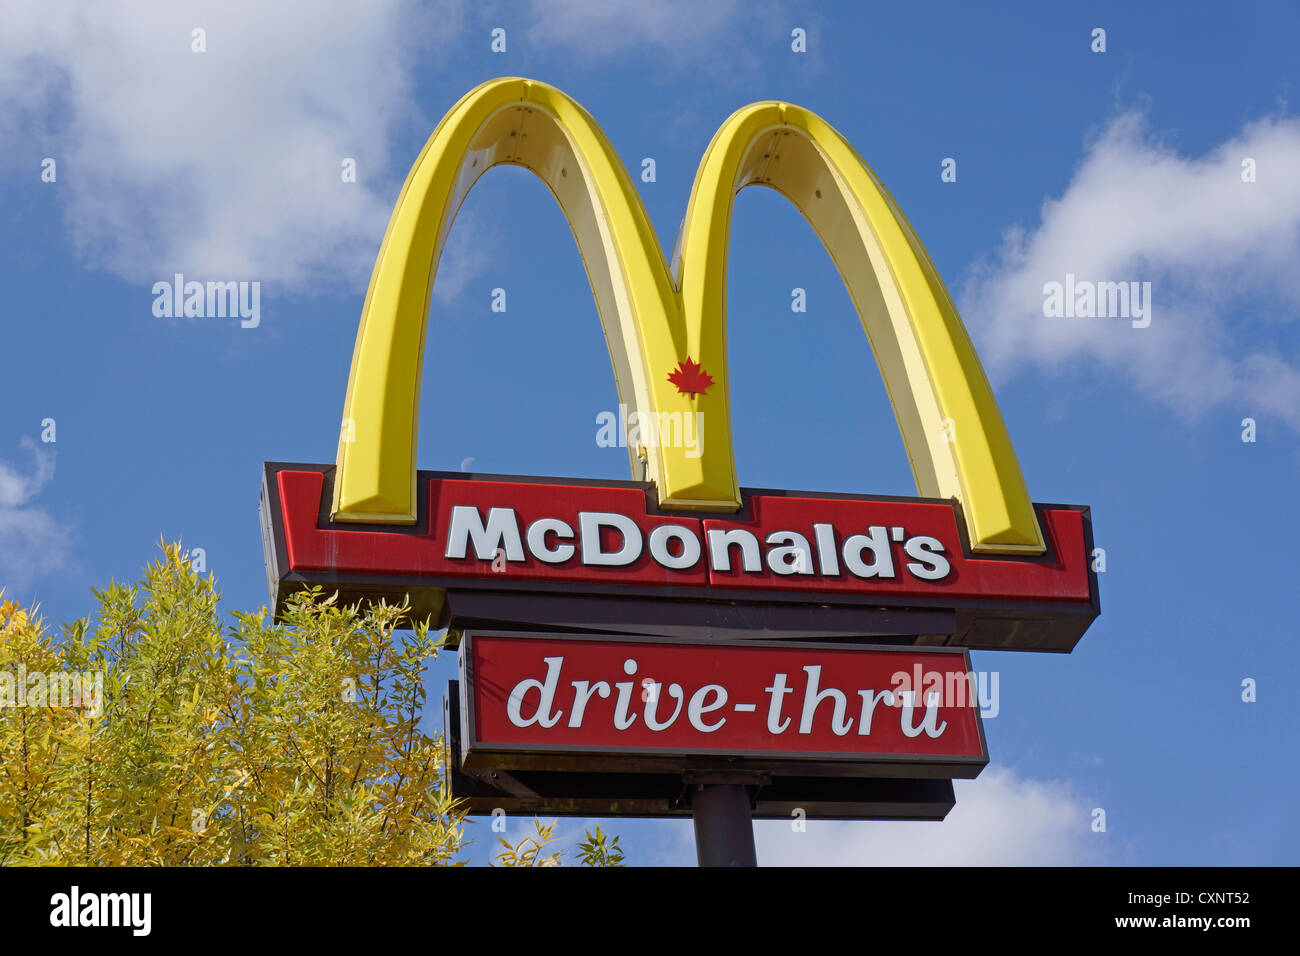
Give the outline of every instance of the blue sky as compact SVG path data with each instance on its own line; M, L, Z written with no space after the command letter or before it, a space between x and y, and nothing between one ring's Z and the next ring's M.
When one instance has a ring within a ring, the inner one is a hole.
M90 586L134 577L164 536L204 550L230 608L255 608L267 600L256 503L263 460L330 462L365 285L402 179L440 117L470 87L498 75L521 75L558 85L594 114L631 170L654 157L658 181L639 185L663 246L670 251L699 159L717 127L734 110L759 99L785 99L818 112L853 143L898 200L943 274L981 351L1035 500L1091 504L1097 544L1106 550L1101 616L1071 656L976 653L975 667L1000 672L1000 714L985 724L994 766L958 790L958 807L944 824L760 824L760 861L1249 864L1300 862L1300 778L1294 766L1296 545L1300 420L1300 125L1291 108L1300 17L1293 5L1095 4L1087 11L1025 3L995 14L958 3L907 5L667 2L650 5L567 0L512 4L316 3L61 6L6 0L0 46L0 288L5 374L0 380L0 586L59 622L91 611ZM527 171L493 170L466 201L436 280L421 402L420 467L525 474L626 478L625 452L596 446L596 414L618 406L609 360L577 250L553 198ZM774 192L747 189L737 201L728 284L733 416L739 478L748 486L891 494L916 491L881 381L843 284L809 226ZM1043 317L1041 287L1069 273L1094 280L1151 282L1152 323ZM179 271L191 278L261 282L261 321L156 318L151 285ZM608 820L636 863L693 863L690 824ZM432 702L454 670L450 654L430 674ZM484 861L492 836L479 825L471 861ZM807 289L807 313L790 311L792 288ZM791 51L792 29L807 30L807 53ZM506 53L489 50L494 27L506 29ZM507 289L507 312L490 311L495 287ZM343 159L356 159L357 183L341 182ZM1243 679L1257 681L1257 702L1241 701ZM206 29L206 52L192 51L193 28ZM946 157L956 159L956 182L939 178ZM1106 29L1106 52L1091 52L1096 27ZM45 418L56 420L56 442L41 441ZM1093 832L1094 808L1106 810L1106 832ZM1242 160L1254 159L1255 182L1242 182ZM1255 420L1256 441L1242 441L1244 418Z

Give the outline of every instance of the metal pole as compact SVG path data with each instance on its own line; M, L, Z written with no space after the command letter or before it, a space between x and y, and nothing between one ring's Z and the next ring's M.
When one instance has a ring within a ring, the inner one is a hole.
M698 865L702 867L727 866L756 867L757 863L750 798L746 786L738 784L697 784L691 802L697 851Z

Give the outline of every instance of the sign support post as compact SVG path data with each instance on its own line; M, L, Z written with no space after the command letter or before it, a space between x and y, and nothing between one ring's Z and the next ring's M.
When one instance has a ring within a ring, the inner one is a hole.
M750 798L745 785L730 783L698 783L690 796L699 867L735 866L756 867L757 863Z

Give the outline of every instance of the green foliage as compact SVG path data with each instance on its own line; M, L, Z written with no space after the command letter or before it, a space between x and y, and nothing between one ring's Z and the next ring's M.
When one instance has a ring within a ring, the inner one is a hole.
M502 846L495 859L496 865L506 867L549 867L562 865L563 851L555 851L543 856L543 851L549 848L556 840L554 823L546 825L535 819L534 824L535 830L534 834L513 845L503 838L497 837Z
M293 597L281 624L269 623L266 611L234 614L234 625L223 631L213 579L198 577L178 545L164 545L162 559L147 567L143 581L94 592L100 604L94 624L84 619L66 625L58 641L36 615L10 602L0 602L0 689L14 693L17 675L85 675L80 696L57 695L0 706L0 864L129 865L454 865L465 844L464 815L446 789L443 739L418 728L425 700L423 671L443 645L428 623L410 619L409 606L340 607L317 588ZM544 854L555 833L539 824L537 837L498 855L504 866L558 866L561 853ZM581 854L585 865L621 865L621 850L614 863L597 828L598 854Z
M563 850L553 849L553 844L557 842L555 823L545 824L535 818L534 823L534 833L513 844L503 838L497 837L502 846L495 858L495 865L509 867L542 867L563 865ZM585 839L578 844L578 859L580 865L587 867L623 867L625 858L617 836L610 837L597 825L594 833L590 830L585 833Z
M594 867L624 867L625 854L619 846L619 836L608 837L598 825L593 833L587 832L586 839L579 844L579 858L583 866Z
M0 863L191 865L214 864L417 865L450 863L463 844L463 817L445 788L442 740L425 735L418 726L424 699L422 672L441 645L425 623L409 621L407 607L340 608L317 590L294 598L283 625L269 625L265 614L237 614L228 635L219 624L214 582L196 575L178 546L167 546L139 584L99 590L97 622L74 621L57 643L39 620L8 603L0 607L0 671L93 672L103 676L102 703L0 708Z

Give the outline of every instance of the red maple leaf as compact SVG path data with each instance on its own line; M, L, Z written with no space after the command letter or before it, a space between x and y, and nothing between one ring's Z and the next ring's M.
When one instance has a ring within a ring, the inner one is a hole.
M706 394L708 389L714 382L713 377L698 364L688 357L683 361L679 362L677 366L668 376L668 381L676 386L680 394L694 396L698 394Z

